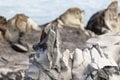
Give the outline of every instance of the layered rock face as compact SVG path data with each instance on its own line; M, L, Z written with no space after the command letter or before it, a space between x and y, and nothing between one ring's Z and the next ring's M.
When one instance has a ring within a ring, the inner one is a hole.
M116 1L112 2L108 7L108 8L101 11L99 11L92 16L88 22L87 27L86 25L86 29L90 30L99 35L102 34L106 33L110 31L120 31L119 24L120 26L120 20L118 10L118 2Z

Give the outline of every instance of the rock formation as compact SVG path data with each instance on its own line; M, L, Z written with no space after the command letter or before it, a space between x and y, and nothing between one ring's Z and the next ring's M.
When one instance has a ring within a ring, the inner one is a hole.
M23 14L18 14L16 15L12 18L8 20L6 33L5 34L5 39L10 43L12 48L16 50L16 51L25 52L29 51L29 50L33 48L29 48L32 46L31 41L33 41L33 45L35 41L37 41L39 36L37 34L38 33L40 34L41 29L40 28L37 24L37 23L27 16ZM34 35L35 33L36 35ZM37 35L37 37L35 36Z
M0 40L3 40L0 43L0 80L22 80L24 79L20 79L24 77L24 71L27 67L29 63L28 63L29 61L29 57L28 57L31 53L35 53L34 52L32 48L33 44L35 44L39 41L39 37L41 32L41 30L38 26L38 30L35 30L37 29L33 27L36 26L37 28L37 25L33 20L26 16L22 14L19 14L17 15L11 19L7 21L5 18L1 16L0 19ZM29 29L28 31L26 28L27 26Z
M72 7L74 8L70 8L62 14L57 18L54 20L48 23L41 25L39 26L44 26L45 27L50 25L51 26L57 26L61 28L64 27L72 27L77 28L81 30L84 30L84 21L83 23L84 19L84 11L79 9L80 8Z
M114 60L115 62L116 60L116 64L117 62L120 67L120 54L119 56L120 48L120 43L119 45L120 41L120 32L119 31L117 32L112 32L99 36L94 38L90 38L87 42L87 44L99 44L100 46L106 54L112 56L112 57Z
M92 16L88 22L87 27L86 25L86 29L90 30L99 35L102 34L106 33L110 31L120 31L119 24L120 26L120 20L118 10L118 3L119 2L115 1L111 3L108 7L109 8L99 11Z
M63 42L62 43L62 50L63 48L62 52L63 51L66 49L74 50L76 47L81 48L81 44L83 48L85 41L92 36L93 36L95 35L91 32L84 29L84 21L83 23L84 19L84 11L79 9L80 8L69 8L68 10L61 15L56 19L48 23L41 25L40 26L44 29L48 28L52 26L53 27L58 27L58 28L60 32L61 38ZM74 45L75 43L80 43L75 45Z
M68 50L67 50L62 53L61 50L61 39L59 33L59 29L52 27L48 28L50 29L44 30L42 32L40 43L39 43L33 47L36 52L34 56L31 58L29 67L26 71L25 76L25 80L47 80L72 80L99 80L103 79L110 80L117 78L115 79L120 79L120 75L116 73L118 73L120 72L118 64L116 62L111 55L104 53L104 51L99 45L91 43L92 44L88 43L90 44L85 48L81 49L76 49L75 51L71 52ZM118 77L115 77L116 76Z
M6 30L7 25L7 21L5 17L1 16L0 17L0 42L3 41Z
M90 35L88 31L84 30L83 23L83 11L77 8L69 8L65 13L55 20L42 26L42 33L41 30L33 20L23 14L19 14L12 18L13 19L8 20L7 27L3 28L5 26L0 26L2 36L4 34L6 40L0 43L0 79L3 80L24 80L37 80L102 80L119 80L120 78L120 56L119 51L120 53L120 48L119 43L120 45L120 39L119 32L114 32L102 35L97 37L97 36L88 40L89 36ZM103 10L101 14L108 14L111 16L116 15L118 14L113 14L108 11L110 11L114 10L114 6L118 3L114 2L105 10ZM103 19L101 19L106 25L109 21L111 23L110 25L114 24L112 23L109 18L107 22L107 17L103 17ZM105 27L102 27L103 31L109 29L107 30L112 30L114 29L109 26ZM40 34L41 32L40 43L39 41L38 43ZM97 30L101 30L101 27L98 27ZM74 19L76 21L75 22L70 20ZM98 24L97 20L96 20L95 24ZM26 52L25 55L21 53ZM6 19L0 19L4 21ZM116 8L115 6L115 11L117 11ZM101 22L100 26L103 23ZM29 55L29 59L28 61L28 57ZM98 15L98 12L97 14L94 15ZM117 25L116 22L115 25ZM34 46L32 45L35 44Z
M17 77L16 73L22 70L23 72L26 68L28 64L28 55L34 52L32 48L32 45L37 43L39 40L39 38L41 31L37 31L33 28L34 29L30 28L29 27L26 21L28 20L28 17L23 14L19 14L8 20L7 25L5 32L5 41L0 44L0 48L1 54L0 52L1 58L1 63L0 67L3 67L4 65L4 69L1 68L0 71L0 73L4 74L2 75L1 74L1 79L5 79L4 78L6 75L7 79L11 79L10 77L13 75ZM88 39L88 35L87 37L83 32L85 31L81 31L79 28L69 27L65 27L61 28L58 26L51 25L53 26L48 26L44 27L45 32L47 33L50 27L51 28L54 30L56 30L57 27L59 31L61 36L64 43L58 43L60 44L62 48L59 48L63 50L60 50L61 52L67 49L68 48L70 48L70 50L74 50L77 47L81 48L81 47L78 43L76 46L72 44L74 44L80 40L81 41L80 44L82 44ZM59 61L57 59L58 57L55 56L54 58L56 58L53 62L52 65L57 65ZM24 52L27 52L24 54L20 54ZM5 74L2 73L6 72L6 74ZM68 50L68 54L70 53ZM51 48L48 49L52 50ZM53 35L53 33L50 34ZM58 33L57 37L59 35ZM57 48L53 49L56 50L56 49ZM55 60L57 61L55 63ZM64 60L66 59L65 57ZM8 75L11 74L10 76ZM56 46L58 46L57 44ZM64 56L66 56L65 54ZM18 58L19 56L19 60ZM64 73L63 71L62 73ZM62 76L64 76L63 74ZM15 78L14 76L13 78ZM73 36L75 37L72 37ZM68 67L69 69L69 66Z

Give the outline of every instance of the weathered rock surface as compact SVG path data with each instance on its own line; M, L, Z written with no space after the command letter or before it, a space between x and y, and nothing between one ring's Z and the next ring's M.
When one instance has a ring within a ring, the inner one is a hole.
M45 25L44 25L39 44L38 42L41 31L36 31L37 27L28 27L33 25L31 18L29 20L27 16L20 14L17 18L16 16L11 19L9 24L13 25L11 29L10 26L6 31L6 35L7 42L5 39L4 41L0 43L0 74L1 72L0 79L3 80L23 80L23 78L26 80L102 80L118 80L120 79L120 75L118 74L120 71L119 69L120 65L120 58L119 54L120 50L119 41L119 32L107 33L109 34L102 35L98 37L96 35L95 37L90 39L86 42L87 39L90 38L91 32L85 30L81 27L83 23L81 19L84 19L81 17L82 11L81 13L79 12L80 15L77 15L80 20L76 19L79 25L78 24L76 28L76 25L72 24L72 28L71 25L69 25L71 21L69 21L69 16L74 17L75 17L73 13L75 9L70 9L72 16L69 14L69 10L62 15L63 18L58 18L54 21ZM17 47L17 51L13 50L11 47L11 44ZM27 53L21 54L24 52L16 52L19 50L23 50ZM63 19L65 15L67 18L67 20ZM33 51L32 47L33 44L37 44L33 46L34 50ZM30 59L27 59L29 55ZM8 35L9 33L13 35ZM31 53L35 53L36 54L31 54Z
M12 80L10 79L15 80L23 80L21 78L25 77L24 76L23 73L24 75L24 71L27 67L29 63L28 55L30 55L28 53L24 54L14 51L9 44L10 43L8 43L4 41L0 43L0 79L3 80ZM18 79L14 79L17 74L18 71L20 71L20 75L21 75L23 76L19 79L17 78Z
M34 52L32 48L33 44L36 44L39 40L39 36L40 38L41 31L38 31L41 29L35 30L36 29L32 28L38 24L35 23L27 17L26 16L21 14L21 15L18 16L18 15L8 21L3 17L0 17L0 32L1 30L0 35L1 35L0 38L3 39L0 43L0 80L19 80L23 80L24 74L24 70L28 67L29 61L29 55ZM23 27L29 27L32 26L30 30L32 31L24 31L27 30ZM21 78L20 78L19 76L21 76ZM17 21L18 19L18 23ZM19 79L17 78L19 77ZM28 19L30 20L27 20ZM24 24L25 23L27 24Z
M16 46L16 44L20 45L16 47L18 47L17 49L14 47L12 48L19 51L26 51L26 52L32 49L33 48L29 48L35 43L34 42L38 42L36 41L40 39L38 39L40 34L41 29L37 24L37 23L27 16L23 14L18 14L16 15L12 18L8 20L7 25L7 30L5 34L5 39L12 45L10 46ZM25 48L24 49L20 47L22 46L27 48L27 50L24 50ZM33 41L33 43L32 45L31 41Z
M45 32L42 33L41 38L44 38L42 39L41 39L40 43L35 46L34 47L34 48L37 52L34 57L33 62L32 60L31 64L26 72L25 80L31 79L40 80L46 80L44 79L51 80L57 80L55 79L59 80L63 79L64 80L70 80L72 76L71 73L71 68L70 70L71 63L69 61L70 54L67 50L66 52L68 53L62 54L60 50L61 48L60 44L60 40L59 33L57 29L55 29L55 32L53 29L49 29L47 33ZM66 63L68 64L70 65L66 65ZM65 72L64 70L65 68Z
M84 29L84 11L80 9L75 7L76 8L72 7L74 8L70 8L62 14L60 16L54 20L45 24L41 25L40 26L44 29L49 29L51 27L58 27L58 29L59 29L62 41L62 52L67 49L70 49L72 51L76 48L82 48L86 45L84 44L86 40L93 36L95 36L95 34L90 31ZM76 44L77 43L79 44ZM74 45L75 44L77 45Z
M120 38L120 32L111 32L98 36L88 39L87 41L88 45L89 43L92 44L98 44L102 47L112 46L113 45L117 45L118 44L119 46Z
M0 16L0 41L1 43L4 39L4 35L6 30L7 22L6 18L2 16Z
M80 28L80 30L84 30L84 15L85 15L83 10L78 9L80 8L73 7L71 8L70 8L62 14L56 19L48 23L41 25L39 26L44 26L45 27L51 25L52 26L56 26L60 28L64 27L62 26L69 27Z
M73 69L72 67L73 80L105 80L103 79L108 80L113 80L110 78L113 78L120 79L120 75L114 72L118 72L119 73L120 71L118 66L114 60L113 61L112 56L106 57L104 53L98 45L93 45L93 46L83 49L85 50L76 49L74 54L72 55L74 56L73 59ZM117 77L117 78L113 76L116 75ZM111 69L111 68L113 68L113 72ZM106 69L108 69L110 70L106 71ZM109 72L107 73L105 72Z
M26 71L25 78L25 80L32 80L30 79L37 80L55 80L53 79L62 80L98 80L105 79L105 80L120 79L120 75L116 73L118 73L120 72L119 67L117 63L111 55L104 53L105 49L104 51L99 45L91 43L90 45L83 49L77 49L71 53L69 50L67 50L62 53L61 51L61 47L60 42L61 44L59 33L57 28L54 28L52 27L47 30L43 31L41 37L41 42L36 45L34 45L34 49L36 50L36 54L35 55L31 61L29 67Z
M62 41L62 45L61 43L62 47L62 51L66 51L64 50L69 49L71 51L75 50L77 48L84 48L86 46L85 42L91 37L87 35L86 36L85 32L80 30L81 29L75 28L65 27L62 29L60 29L60 33Z
M5 17L1 16L0 17L0 32L1 30L4 34L5 33L7 24L7 21Z
M90 30L99 35L102 34L112 31L120 31L119 24L120 26L120 19L118 11L118 3L119 2L115 1L111 3L108 7L109 8L99 11L92 16L88 22L87 27L86 25L86 29Z
M5 38L4 38L5 40L4 41L0 43L0 47L1 54L0 52L1 58L1 62L0 60L2 72L0 72L0 73L4 73L4 72L2 68L3 67L8 71L4 71L7 73L2 76L2 77L7 76L9 72L12 73L11 75L17 72L22 70L24 74L24 71L27 67L29 63L28 56L32 52L34 52L32 48L33 44L34 44L38 43L41 31L31 30L33 29L27 30L26 30L28 26L26 26L28 17L23 14L19 14L15 16L12 19L8 20L7 26L5 32L7 34L4 34ZM60 34L55 35L56 35L58 39L58 36L61 35L62 37L63 43L58 43L60 44L62 48L59 48L63 50L59 50L63 52L68 48L70 48L71 52L72 51L77 47L81 48L80 44L81 45L85 46L83 44L88 38L88 36L82 32L85 32L80 30L82 29L78 28L64 26L63 28L59 28ZM55 54L52 54L51 52L52 57L53 55L54 57L48 58L50 59L54 58L53 63L52 61L51 65L57 65L59 61L58 56L54 56ZM45 32L47 33L49 29L52 26L48 26L46 27L45 28ZM53 26L52 27L53 28L51 29L56 30L56 28L58 28L59 27ZM78 44L75 47L76 42L80 43ZM48 42L49 46L51 46L50 42ZM52 50L52 47L48 49L51 50ZM57 49L55 48L54 50L56 51ZM66 76L62 75L60 75L64 77ZM50 35L53 35L54 31L53 33ZM64 71L61 73L64 73L65 75ZM69 50L68 53L70 53ZM56 67L59 68L59 66ZM68 66L67 66L68 68L70 67ZM51 40L53 39L52 37ZM61 55L59 54L58 54L57 55ZM30 22L29 20L28 22ZM28 25L30 25L29 23ZM57 41L59 42L59 40ZM56 46L58 46L57 44ZM64 60L63 62L65 62ZM73 36L75 37L72 37ZM12 49L13 48L15 49ZM65 58L64 59L65 61ZM63 66L64 68L64 65Z
M96 35L92 32L88 30L85 30L84 27L84 20L85 12L82 10L78 8L73 8L75 7L71 8L70 8L62 14L57 18L54 20L45 24L41 25L40 25L43 29L47 29L45 28L49 29L49 27L58 27L58 29L59 29L62 41L62 52L66 49L70 49L72 51L76 48L82 48L86 45L85 44L84 45L85 41L89 39L91 37ZM77 43L79 44L76 44ZM77 45L74 45L75 44Z
M116 60L116 64L117 62L120 67L120 53L119 55L120 49L120 43L119 45L120 41L120 32L111 32L106 34L93 38L89 39L87 42L87 44L99 44L102 49L105 53L106 54L112 56L112 57L114 60L115 62Z

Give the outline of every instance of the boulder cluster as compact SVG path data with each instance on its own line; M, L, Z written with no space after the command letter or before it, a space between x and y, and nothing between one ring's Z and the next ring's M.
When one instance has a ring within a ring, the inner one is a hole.
M39 25L33 20L29 17L24 14L17 14L13 17L12 18L7 20L4 16L0 16L0 80L119 80L120 78L120 27L119 29L120 21L120 14L118 10L118 2L114 1L105 9L97 12L91 17L86 26L84 26L84 11L79 9L80 8L70 8L64 13L54 20L45 24L41 25Z

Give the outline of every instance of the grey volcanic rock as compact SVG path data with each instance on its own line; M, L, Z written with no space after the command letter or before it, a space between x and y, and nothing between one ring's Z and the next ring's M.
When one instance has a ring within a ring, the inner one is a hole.
M109 8L99 11L92 16L88 22L87 27L86 25L86 29L90 30L99 35L99 34L103 34L110 31L120 31L119 24L120 26L120 20L118 10L118 3L119 2L115 1L111 3L108 7Z
M68 50L72 51L76 48L84 48L86 44L85 45L86 40L87 40L91 37L86 34L85 35L85 31L83 31L78 28L75 28L65 27L61 29L60 28L60 33L62 41L62 50L65 51L63 50L70 49Z

